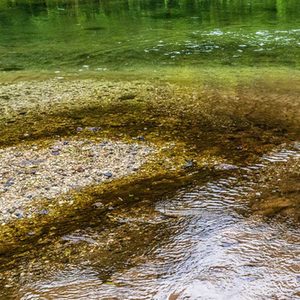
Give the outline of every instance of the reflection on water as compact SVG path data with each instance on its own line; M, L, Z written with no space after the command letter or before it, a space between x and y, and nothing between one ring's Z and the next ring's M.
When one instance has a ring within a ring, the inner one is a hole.
M261 190L258 181L261 173L273 167L282 168L292 159L296 161L300 156L298 143L286 147L286 145L262 157L257 164L242 168L233 176L226 177L186 190L180 190L173 198L163 200L157 203L156 210L160 218L152 218L160 224L166 216L167 228L172 234L168 240L157 247L151 248L135 259L136 265L123 270L112 273L109 280L101 280L96 268L90 263L77 265L69 264L59 270L53 270L50 276L44 276L39 280L30 280L30 273L26 275L21 290L21 299L205 299L299 299L299 275L300 235L298 229L279 222L267 223L263 220L252 215L245 217L243 212L248 212L248 196L252 193L258 194ZM61 238L73 242L75 246L85 242L92 251L97 243L97 232L90 229L83 230ZM95 261L100 260L100 256L92 258Z
M144 66L153 67L191 65L200 67L217 65L238 66L278 66L299 67L299 48L300 2L296 0L273 0L269 1L257 0L216 1L202 0L176 0L166 1L158 0L128 1L124 0L102 1L72 1L68 0L54 1L35 0L31 1L22 0L18 1L2 1L0 5L0 70L7 71L41 69L49 69L56 71L70 70L79 74L89 71L102 73L109 70L129 69L134 70Z

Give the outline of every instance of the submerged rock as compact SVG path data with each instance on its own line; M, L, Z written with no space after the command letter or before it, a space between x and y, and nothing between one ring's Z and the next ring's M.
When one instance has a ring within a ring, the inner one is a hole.
M137 95L132 93L127 93L129 94L125 94L119 97L119 100L130 100L135 99Z
M231 164L227 164L224 163L216 165L213 167L217 170L236 170L240 167Z
M186 162L182 167L183 169L187 169L195 167L197 165L195 161L191 160L187 160Z
M104 208L104 204L100 202L97 202L93 204L94 207L98 209L103 208Z
M145 137L143 136L136 136L138 137L134 137L131 139L141 141L145 141Z
M111 172L107 171L103 173L104 176L108 178L111 178L113 175Z

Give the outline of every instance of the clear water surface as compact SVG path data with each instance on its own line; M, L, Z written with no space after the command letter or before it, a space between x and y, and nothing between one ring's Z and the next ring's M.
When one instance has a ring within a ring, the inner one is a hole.
M236 175L207 180L205 184L196 184L189 189L178 190L171 199L157 199L157 203L148 206L142 202L136 207L126 207L125 211L111 212L104 221L95 213L86 216L81 223L74 217L71 231L67 234L51 236L28 252L12 258L0 271L0 299L167 299L171 300L180 299L260 299L300 299L300 273L299 267L300 243L299 226L281 222L267 222L253 213L247 202L248 194L261 192L259 181L261 173L275 167L282 171L288 162L299 159L299 143L289 144L285 144L260 157L257 164L249 165L241 163ZM49 71L59 76L65 72L84 74L92 71L101 74L111 71L150 72L160 68L192 68L196 69L225 67L234 70L245 68L261 68L299 70L300 62L300 0L110 0L56 0L0 0L0 77L16 71L40 72Z
M184 66L198 68L220 66L245 67L278 67L299 68L300 56L300 2L296 0L146 0L77 1L65 0L52 1L0 0L0 71L29 70L45 70L81 72L92 71L101 73L111 70L128 70L132 71L162 67Z

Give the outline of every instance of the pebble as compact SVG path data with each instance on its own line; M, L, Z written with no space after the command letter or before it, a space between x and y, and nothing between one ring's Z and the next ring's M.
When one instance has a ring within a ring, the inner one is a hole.
M90 130L88 131L97 132L101 130L101 128L99 127L89 127L86 129Z
M104 204L101 203L101 202L97 202L93 204L94 207L99 208L104 208Z
M111 172L107 171L103 173L104 176L108 178L111 178L113 175Z
M13 178L9 178L6 182L4 186L7 187L9 187L13 185L14 183L14 179Z
M141 141L145 141L145 137L143 136L139 136L138 135L137 140Z
M59 155L60 154L60 150L52 150L51 153L53 155Z
M181 167L184 169L192 168L196 166L196 163L192 160L187 160L186 163Z
M236 165L222 163L222 164L215 165L214 168L217 170L237 170L238 168L238 166L234 166Z
M86 170L82 167L80 166L75 170L78 172L83 172Z
M46 209L43 209L39 211L39 214L42 215L46 215L50 212Z
M105 141L98 144L100 145L98 146L102 147L106 146L108 143L109 142Z
M24 216L22 212L15 212L14 215L16 217L19 219L23 218Z

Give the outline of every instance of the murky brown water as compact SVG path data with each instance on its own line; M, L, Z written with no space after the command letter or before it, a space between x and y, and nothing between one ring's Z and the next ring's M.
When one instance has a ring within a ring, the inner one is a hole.
M255 164L236 167L229 165L222 165L218 168L233 169L229 175L177 191L175 196L157 201L154 206L144 201L110 212L104 220L95 221L95 215L91 224L78 224L78 228L67 234L54 238L45 246L39 247L33 255L17 256L18 264L4 271L5 283L0 294L2 299L174 299L300 299L300 235L298 225L274 218L266 219L254 213L249 205L251 199L260 197L270 187L275 189L274 181L284 180L279 170L292 169L299 163L300 152L299 143L281 145L263 156ZM273 179L262 184L261 178L271 172ZM278 170L274 175L270 170Z

